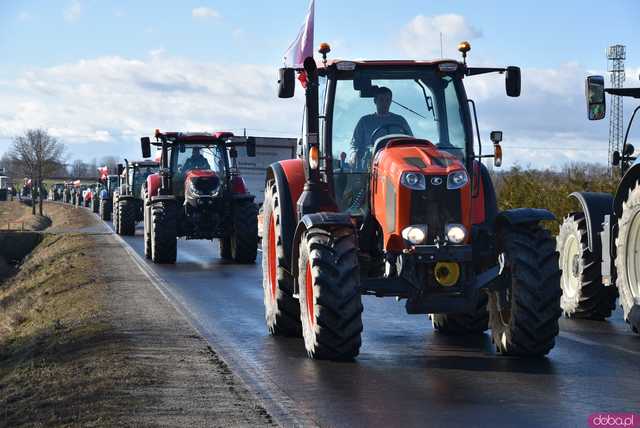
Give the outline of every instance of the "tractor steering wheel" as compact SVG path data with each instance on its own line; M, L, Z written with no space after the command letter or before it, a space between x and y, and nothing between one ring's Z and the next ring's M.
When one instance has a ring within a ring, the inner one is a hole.
M399 124L390 124L382 125L375 129L372 133L370 137L370 146L374 146L377 140L382 137L375 138L380 131L386 130L387 132L382 136L386 135L393 134L392 129L397 128L401 130L400 134L405 134L409 136L412 135L411 131L405 128L404 124L397 123Z

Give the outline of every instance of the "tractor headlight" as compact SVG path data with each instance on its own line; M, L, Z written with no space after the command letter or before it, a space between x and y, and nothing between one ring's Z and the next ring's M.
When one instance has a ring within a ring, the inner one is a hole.
M413 190L426 190L426 181L424 175L420 173L414 172L404 172L401 176L401 184Z
M427 225L413 225L403 229L401 233L402 237L407 241L415 245L423 243L426 239L427 235Z
M467 232L464 226L460 224L449 224L445 227L445 231L448 241L454 244L460 244L464 242L467 236Z
M469 181L468 175L465 170L461 170L450 173L447 178L447 189L452 190L461 188L465 186Z

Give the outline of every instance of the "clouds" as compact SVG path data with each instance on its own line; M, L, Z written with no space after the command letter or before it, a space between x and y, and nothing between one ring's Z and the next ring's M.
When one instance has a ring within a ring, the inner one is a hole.
M445 56L451 52L451 46L455 46L459 41L477 38L482 36L482 32L470 24L465 17L455 14L442 14L444 15L429 16L419 15L415 17L401 29L398 41L399 48L408 56L413 59L436 58L440 58L440 34L442 33L445 45Z
M198 7L193 9L192 10L192 17L198 19L218 18L220 16L219 12L211 8L205 7Z
M81 15L82 9L81 3L77 0L73 0L67 7L63 12L63 16L66 22L73 22L77 20Z
M186 59L171 57L159 51L143 59L134 59L117 56L107 56L73 62L23 73L17 79L0 83L0 89L6 101L0 107L0 138L8 139L32 127L44 127L70 147L72 152L87 157L98 157L116 152L121 155L139 155L136 142L139 137L151 133L154 129L196 131L234 130L239 133L242 128L257 129L264 134L294 136L298 134L301 103L288 100L279 100L276 96L277 69L249 64L235 64L197 63Z

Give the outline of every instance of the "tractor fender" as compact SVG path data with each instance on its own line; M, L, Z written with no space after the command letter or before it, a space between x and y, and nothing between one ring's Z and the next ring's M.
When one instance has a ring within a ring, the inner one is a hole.
M501 211L496 218L496 226L499 228L506 226L510 226L528 223L532 223L547 220L555 220L556 218L551 212L545 209L529 208L518 208Z
M151 205L158 203L169 203L173 202L174 204L177 203L176 198L172 195L160 195L158 196L152 196L148 204Z
M146 180L147 190L148 188L148 194L152 196L155 196L159 194L159 190L161 186L161 177L159 173L155 173L149 175Z
M592 192L575 192L568 196L578 201L584 213L587 227L588 247L592 254L599 255L601 252L601 245L600 234L603 230L603 225L606 215L612 214L613 206L613 199L612 195L608 193Z
M298 262L300 241L304 232L313 227L328 228L337 227L354 228L350 215L346 213L326 212L318 212L320 213L307 214L301 219L296 228L292 243L291 264L290 272L294 280L294 293L298 293L298 285L297 281L298 275Z
M625 174L618 186L613 204L613 209L615 214L619 219L622 215L623 203L628 197L629 190L635 186L636 182L640 181L640 162L636 161L630 169Z
M285 254L285 263L289 263L291 259L292 247L293 238L296 230L296 221L297 217L296 204L303 190L305 179L302 159L292 159L277 162L270 165L267 170L265 185L272 179L275 183L279 201L281 214L280 219L283 249ZM284 266L287 270L291 271L291 266Z

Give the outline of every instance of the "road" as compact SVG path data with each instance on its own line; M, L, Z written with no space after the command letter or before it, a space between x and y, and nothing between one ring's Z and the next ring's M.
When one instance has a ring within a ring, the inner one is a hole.
M144 259L141 232L138 228L137 236L124 238L132 253L158 287L192 323L260 399L277 420L287 425L354 426L563 426L588 426L588 414L604 411L631 412L640 410L640 336L634 335L623 321L619 309L609 322L561 320L561 334L547 359L533 360L503 357L495 354L488 334L479 337L451 338L436 334L425 316L406 315L403 302L364 296L364 327L362 352L355 362L345 363L307 360L301 339L272 338L267 334L264 319L260 264L243 266L226 263L218 258L217 242L179 240L176 266L154 265Z

